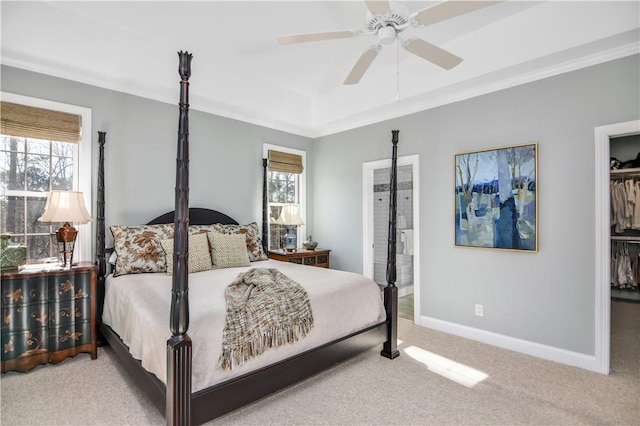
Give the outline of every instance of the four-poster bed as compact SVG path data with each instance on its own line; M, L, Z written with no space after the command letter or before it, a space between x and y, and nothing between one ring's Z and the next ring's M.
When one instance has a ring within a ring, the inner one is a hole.
M157 407L164 412L167 424L200 424L247 404L312 375L350 357L383 343L381 355L392 359L397 357L397 289L395 285L396 218L396 173L398 130L392 132L392 160L387 282L382 303L376 284L360 275L257 258L254 266L276 269L305 287L309 295L316 325L307 336L293 344L272 348L247 364L236 366L236 371L220 372L215 363L217 346L216 338L205 338L202 317L217 325L208 328L221 329L225 318L213 317L214 308L202 307L200 299L214 300L213 293L221 293L242 268L217 269L190 274L189 253L193 250L189 240L195 226L207 232L212 225L218 230L242 227L233 219L223 213L206 209L189 208L188 160L189 154L188 92L191 54L179 51L180 94L175 202L175 210L151 221L145 226L173 223L173 272L170 277L166 274L142 274L122 276L107 275L105 259L104 174L104 132L99 132L100 156L97 197L97 261L100 272L99 282L105 321L100 326L101 333L123 364ZM169 310L170 336L166 340L166 364L153 362L160 351L156 347L160 339L144 344L136 333L166 335L166 314ZM266 168L263 204L262 244L266 244ZM142 311L132 327L120 322L121 318L133 316L133 311ZM205 355L214 351L214 361L203 366ZM142 296L130 292L135 287L143 288ZM126 304L135 305L135 309L122 313ZM161 300L170 288L171 300ZM216 277L217 286L210 285L210 277ZM253 228L244 227L248 239ZM159 332L151 329L156 323L162 328ZM153 284L146 280L144 276L152 276ZM336 294L326 292L332 287L336 289ZM121 292L122 299L115 298Z

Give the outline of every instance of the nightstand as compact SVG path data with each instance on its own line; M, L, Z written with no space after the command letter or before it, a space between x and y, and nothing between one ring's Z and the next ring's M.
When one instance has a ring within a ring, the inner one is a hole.
M1 278L2 322L1 373L13 370L24 372L32 369L39 364L58 363L69 357L85 352L90 354L92 360L97 358L96 288L97 282L97 266L89 262L85 262L73 267L69 270L48 269L37 271L22 272L17 270L2 271Z
M330 266L330 250L326 249L321 249L309 250L301 248L294 251L276 250L269 250L268 257L272 259L305 265L329 268Z

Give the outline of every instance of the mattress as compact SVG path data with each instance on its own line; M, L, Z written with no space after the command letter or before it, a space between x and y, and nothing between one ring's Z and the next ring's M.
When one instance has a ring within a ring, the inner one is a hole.
M365 328L385 321L386 316L379 287L374 281L354 273L271 260L252 262L249 267L218 269L189 274L189 302L190 320L187 334L192 338L192 391L195 392L277 362ZM218 365L226 314L225 289L239 274L253 267L276 268L288 277L302 285L308 293L314 318L314 327L308 335L295 343L268 349L265 353L231 370L223 370ZM169 329L172 277L164 273L149 273L106 277L105 298L102 322L118 334L129 349L132 356L140 361L144 368L166 384L167 340L172 336Z

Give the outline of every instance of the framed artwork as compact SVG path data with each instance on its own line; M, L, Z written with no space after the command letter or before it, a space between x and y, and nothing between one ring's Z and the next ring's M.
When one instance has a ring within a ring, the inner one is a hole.
M455 246L477 247L535 252L538 250L537 213L537 143L526 144L474 152L455 154Z

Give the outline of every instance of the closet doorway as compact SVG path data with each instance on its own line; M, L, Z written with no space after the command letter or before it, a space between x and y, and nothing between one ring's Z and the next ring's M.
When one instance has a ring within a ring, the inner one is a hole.
M419 242L418 155L398 157L397 168L397 214L396 218L397 230L396 240L397 244L396 257L396 284L398 288L400 317L419 323L420 314L419 303L420 286L419 273ZM391 159L363 163L363 274L377 282L381 289L386 285L386 271L390 191L389 193Z
M640 277L640 144L640 134L610 138L610 153L612 168L610 175L611 187L612 213L611 246L612 267L611 274L611 296L613 300L627 300L640 302L640 293L639 289Z
M596 259L595 336L595 361L594 370L604 374L609 374L610 370L611 330L611 239L610 168L611 157L610 152L611 138L640 134L640 120L634 120L595 128L595 157L596 209L595 216L596 220L595 251Z

